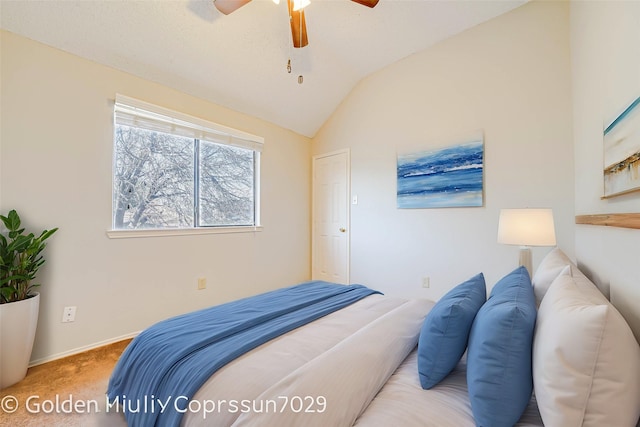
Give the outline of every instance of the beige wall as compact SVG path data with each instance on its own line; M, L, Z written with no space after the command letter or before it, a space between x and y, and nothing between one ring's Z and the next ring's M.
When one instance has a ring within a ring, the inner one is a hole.
M35 229L61 227L47 248L47 262L40 275L42 299L37 337L32 360L41 360L135 332L169 316L310 279L310 140L265 122L65 53L6 32L2 32L1 73L1 210L18 209L27 224ZM112 102L117 92L265 137L261 182L263 232L255 233L146 238L111 240L104 234L111 227ZM76 322L61 324L63 306L77 306ZM208 281L208 290L197 291L197 278L204 276Z
M640 2L621 1L593 2L578 1L571 3L571 30L575 163L575 194L576 214L587 214L640 212L640 192L601 201L603 193L603 126L613 118L634 99L640 96ZM636 336L640 341L640 230L580 225L576 229L576 253L579 264L606 293L610 289L611 300L615 303L635 331Z
M358 205L352 206L351 241L351 279L392 294L438 298L454 285L481 271L486 275L488 287L518 264L518 248L496 244L498 217L501 208L526 207L551 207L554 211L558 245L570 255L574 252L573 162L569 33L569 5L564 2L534 2L473 28L431 48L393 64L363 80L337 110L313 140L313 154L350 147L352 163L352 194L358 196ZM483 130L485 139L485 207L479 208L405 210L396 208L396 153L453 145L478 130ZM534 251L534 268L549 249L537 247ZM423 276L431 277L431 288L423 289L420 282Z

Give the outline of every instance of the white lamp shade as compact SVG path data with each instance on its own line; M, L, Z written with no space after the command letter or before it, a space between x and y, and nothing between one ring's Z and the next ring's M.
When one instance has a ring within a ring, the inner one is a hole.
M502 209L500 213L498 232L498 243L511 245L528 246L555 246L556 240L552 209Z

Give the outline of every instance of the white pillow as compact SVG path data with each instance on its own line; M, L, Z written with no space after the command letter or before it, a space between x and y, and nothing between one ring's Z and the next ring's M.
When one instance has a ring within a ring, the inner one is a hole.
M537 305L539 306L543 298L554 279L560 275L560 274L567 265L572 265L572 262L560 249L556 247L543 258L532 279L532 284Z
M566 267L549 288L539 308L533 344L533 371L534 389L539 409L544 425L568 427L635 426L640 415L640 347L623 317L600 293L591 282L583 281L577 282L570 274L571 267Z

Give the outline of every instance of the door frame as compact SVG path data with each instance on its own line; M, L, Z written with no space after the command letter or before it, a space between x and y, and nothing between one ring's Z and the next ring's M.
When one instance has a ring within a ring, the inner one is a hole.
M312 246L311 251L311 274L312 280L316 280L314 276L316 271L315 262L317 249L316 225L316 161L323 158L339 155L346 155L346 202L345 200L346 212L345 214L347 231L346 236L347 241L346 244L346 282L350 285L350 262L351 258L350 254L351 220L351 172L350 149L346 148L312 156L312 213L311 218L312 222L311 237Z

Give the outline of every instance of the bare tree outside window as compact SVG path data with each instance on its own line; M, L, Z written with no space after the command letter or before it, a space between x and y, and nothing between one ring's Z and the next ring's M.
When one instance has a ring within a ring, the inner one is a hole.
M255 224L254 170L255 166L254 151L247 149L234 147L117 124L114 137L115 155L114 162L113 229L143 229L188 228L204 226L231 226Z
M250 150L200 141L199 184L199 226L242 225L253 225L255 220L254 215L254 153Z

